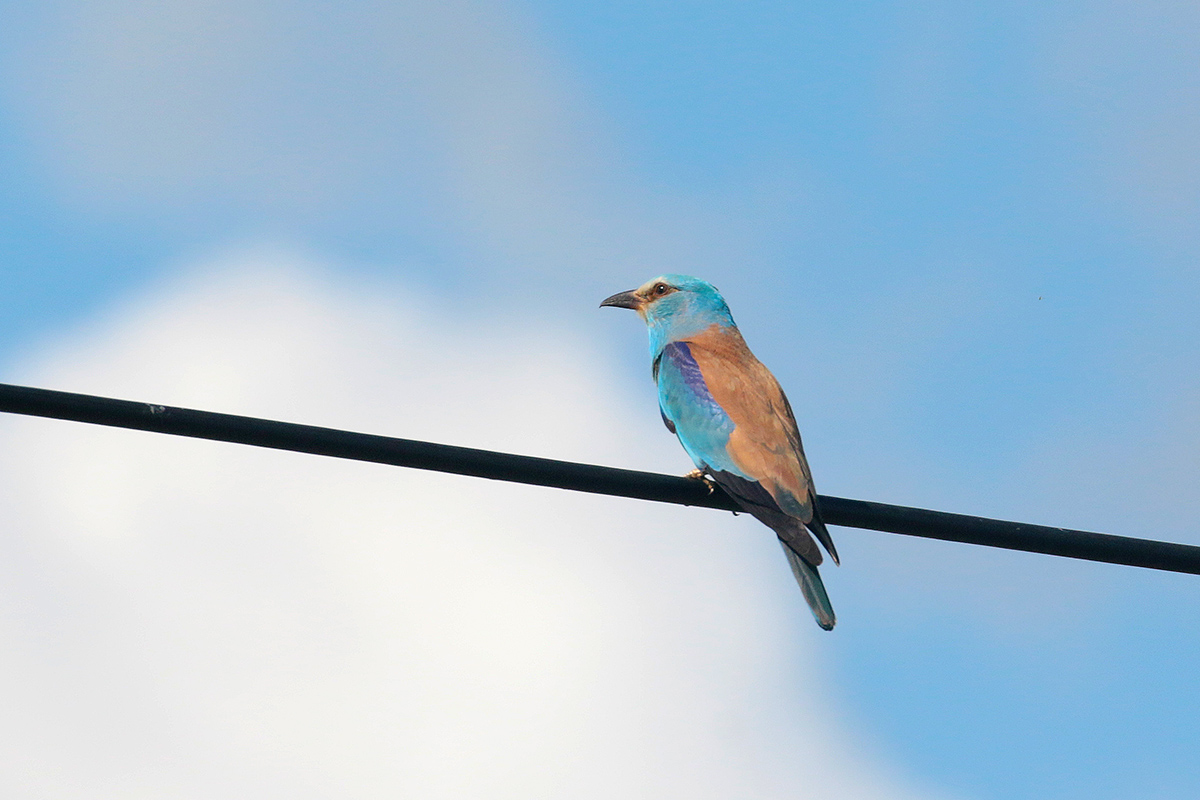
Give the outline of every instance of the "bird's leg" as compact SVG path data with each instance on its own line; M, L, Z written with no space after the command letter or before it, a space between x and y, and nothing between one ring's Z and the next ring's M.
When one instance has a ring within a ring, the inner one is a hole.
M697 468L686 474L685 477L691 479L701 481L707 488L709 494L712 494L716 486L716 484L707 476L703 470Z

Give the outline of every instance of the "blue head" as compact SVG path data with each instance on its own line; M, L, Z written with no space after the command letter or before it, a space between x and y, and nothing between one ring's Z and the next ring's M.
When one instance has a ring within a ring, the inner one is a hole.
M685 340L715 325L724 328L736 328L727 305L718 291L712 284L691 276L671 274L653 279L637 289L613 295L602 302L601 307L608 306L635 309L649 327L651 356L657 356L668 343Z

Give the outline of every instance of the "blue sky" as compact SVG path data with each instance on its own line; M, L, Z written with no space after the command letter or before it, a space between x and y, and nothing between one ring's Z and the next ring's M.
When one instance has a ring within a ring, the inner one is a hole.
M283 298L292 281L414 301L431 330L508 337L558 358L567 342L587 349L585 377L568 370L561 379L612 387L618 409L604 423L653 432L604 458L622 466L682 472L690 466L656 424L643 337L634 320L594 309L599 299L663 272L693 272L719 285L756 353L779 375L798 413L819 489L830 494L1195 543L1200 434L1196 301L1200 300L1200 68L1193 57L1200 12L1184 3L892 4L388 3L158 3L125 2L0 5L0 297L0 362L9 381L47 374L74 380L55 347L152 318L150 297L176 303L258 260L275 264ZM1195 579L855 531L835 531L845 564L827 579L841 623L830 637L799 632L780 658L803 658L846 737L911 784L954 798L1194 797L1200 779L1196 764ZM448 419L430 438L539 451L510 430L496 435ZM433 394L457 384L433 379L408 390ZM285 417L292 407L265 402L254 412ZM335 403L321 422L340 424Z

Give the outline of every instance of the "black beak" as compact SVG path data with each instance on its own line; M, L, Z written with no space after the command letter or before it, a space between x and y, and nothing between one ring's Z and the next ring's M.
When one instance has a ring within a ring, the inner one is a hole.
M604 300L599 307L614 307L632 309L636 310L642 306L643 302L632 290L612 295Z

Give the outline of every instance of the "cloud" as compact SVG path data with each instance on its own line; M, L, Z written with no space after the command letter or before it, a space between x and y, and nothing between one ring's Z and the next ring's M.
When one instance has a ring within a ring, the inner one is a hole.
M91 212L193 229L215 216L228 229L302 237L337 231L339 238L396 235L397 230L457 257L472 253L472 270L563 275L563 270L612 270L622 263L679 263L700 250L691 242L697 235L717 243L732 230L707 233L721 216L711 210L699 225L634 179L611 143L607 123L519 6L487 0L360 2L335 7L299 1L170 3L114 0L102 3L65 3L58 14L22 40L7 60L7 88L42 172L53 175L62 195Z
M0 634L5 644L0 745L8 797L313 797L618 796L902 798L920 796L842 720L825 693L816 632L770 536L745 518L54 421L8 418L0 426L6 535L0 542ZM334 282L291 257L259 253L226 260L89 322L29 359L15 379L54 387L628 466L670 444L649 414L634 413L599 355L580 342L500 321L472 326L442 315L426 297Z

